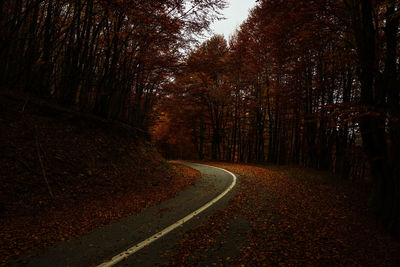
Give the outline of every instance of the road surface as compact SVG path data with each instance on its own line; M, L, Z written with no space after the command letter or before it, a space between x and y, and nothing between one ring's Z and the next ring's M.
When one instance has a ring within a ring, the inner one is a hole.
M58 244L44 251L36 251L33 257L27 259L24 266L97 266L114 259L116 266L152 266L158 264L162 264L165 259L160 257L160 251L168 250L173 251L175 245L179 240L182 233L194 228L211 213L226 206L228 201L235 193L235 177L227 171L210 166L192 163L180 162L201 172L201 177L196 184L180 192L178 196L153 207L149 208L138 214L125 218L118 222L97 229L88 235ZM181 225L175 225L173 230L142 248L128 257L123 259L117 256L121 253L129 251L134 246L164 230L199 209L201 213ZM11 266L21 266L21 260L16 263L11 263Z

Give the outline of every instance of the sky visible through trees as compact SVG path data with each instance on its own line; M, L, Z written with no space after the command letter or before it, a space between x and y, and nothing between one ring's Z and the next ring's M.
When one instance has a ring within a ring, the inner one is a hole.
M223 34L226 39L229 39L231 35L233 35L235 31L240 25L247 17L250 10L255 6L256 2L255 0L228 0L228 7L222 10L224 19L213 22L210 27L214 34ZM207 36L210 37L212 36Z
M260 0L250 12L248 17L228 41L223 35L215 35L193 49L192 41L222 15L226 2L222 0L171 0L165 1L125 0L5 0L0 2L0 86L11 90L27 92L67 107L130 125L153 140L163 155L168 158L207 159L235 162L265 162L283 164L296 164L332 172L343 179L352 179L362 183L369 182L371 186L371 205L387 230L396 235L400 235L400 168L398 163L400 150L399 2L394 0L381 1L357 0L332 1Z

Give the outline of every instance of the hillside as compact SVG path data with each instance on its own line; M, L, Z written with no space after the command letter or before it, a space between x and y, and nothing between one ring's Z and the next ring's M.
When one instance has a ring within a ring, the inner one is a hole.
M12 93L1 89L0 94L0 222L0 262L6 262L10 257L30 251L34 248L42 248L61 240L89 232L95 228L136 212L175 195L185 187L193 183L200 175L195 171L183 166L170 166L156 151L143 134L128 126L63 108L46 101L23 94Z

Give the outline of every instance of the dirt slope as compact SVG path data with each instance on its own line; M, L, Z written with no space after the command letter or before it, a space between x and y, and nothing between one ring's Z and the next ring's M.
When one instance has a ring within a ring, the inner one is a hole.
M63 108L33 97L1 90L0 95L0 251L0 262L5 262L12 256L27 252L36 247L44 247L55 242L86 233L97 227L131 214L173 196L200 177L196 171L185 167L171 167L160 157L151 144L144 136L134 129L120 124L69 110Z

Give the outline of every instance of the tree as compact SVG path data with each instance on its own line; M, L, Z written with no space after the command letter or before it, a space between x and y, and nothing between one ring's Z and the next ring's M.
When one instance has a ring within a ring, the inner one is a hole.
M375 210L388 230L400 237L400 183L399 179L400 169L396 161L399 157L400 149L399 143L400 133L399 115L400 105L399 98L400 88L398 68L395 63L398 59L399 6L397 1L375 2L367 0L363 1L345 1L349 9L358 62L360 69L359 76L361 95L359 105L361 114L360 123L360 129L364 147L368 155L373 181L373 191L372 200ZM385 51L379 51L377 44L382 41L378 38L381 33L384 37L383 42L385 47ZM378 22L374 18L376 14L384 11L384 15L380 16ZM380 31L381 26L384 32Z
M122 121L135 127L141 132L147 132L153 121L155 103L163 93L163 85L169 81L176 70L183 50L193 41L193 36L208 28L211 22L220 17L219 10L226 5L224 0L199 1L195 0L169 0L165 1L129 0L113 1L91 0L5 0L0 3L0 59L2 63L0 67L0 86L13 90L23 90L44 97L53 99L63 105L102 116L109 119Z

